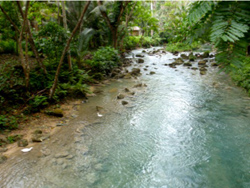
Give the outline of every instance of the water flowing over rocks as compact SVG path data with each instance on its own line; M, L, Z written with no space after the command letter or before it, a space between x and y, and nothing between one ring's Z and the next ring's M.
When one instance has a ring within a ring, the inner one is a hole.
M132 64L121 71L116 70L112 73L115 79L104 87L100 86L102 92L95 96L89 97L87 103L80 103L78 111L74 111L75 119L63 112L64 116L54 123L63 127L52 127L61 130L41 143L31 143L34 148L30 153L20 153L20 147L14 157L0 155L1 168L0 173L0 185L4 187L104 187L160 187L164 186L175 187L201 187L205 185L209 187L244 187L248 182L247 176L249 172L248 158L249 148L245 147L249 136L249 99L244 99L244 93L236 87L227 83L225 74L217 73L218 67L213 67L214 58L203 58L201 53L193 52L193 56L198 57L191 62L188 57L190 52L183 52L174 54L158 48L145 50L139 49L133 51L134 55L144 53L145 58L143 66L135 61L139 58L130 58L126 64ZM33 135L39 136L48 134L41 126ZM124 79L119 79L123 73ZM150 71L156 74L150 75ZM202 61L206 63L198 63Z

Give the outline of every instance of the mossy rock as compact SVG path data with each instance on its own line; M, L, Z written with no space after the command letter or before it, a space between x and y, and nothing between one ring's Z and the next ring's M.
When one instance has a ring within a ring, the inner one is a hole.
M117 97L117 99L124 99L125 97L125 95L123 94L119 94Z
M42 134L42 130L36 130L32 133L35 134Z
M28 144L28 140L26 139L22 139L20 140L19 140L17 144L18 144L18 147L26 147Z
M193 65L189 62L187 62L182 65L186 66L191 66Z
M59 117L63 117L63 110L61 109L53 109L55 110L49 111L44 112L48 115Z
M195 60L197 57L191 52L189 56L189 60L191 61L195 61Z
M6 161L7 159L7 157L3 155L0 155L0 164Z
M210 51L209 53L209 51L205 51L202 56L204 58L208 58L209 56Z
M138 63L144 63L144 59L140 59L142 58L138 59Z

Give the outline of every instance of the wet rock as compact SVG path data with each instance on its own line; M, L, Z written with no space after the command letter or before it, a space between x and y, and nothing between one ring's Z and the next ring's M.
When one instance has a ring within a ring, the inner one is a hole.
M190 68L193 70L197 70L199 68L195 67Z
M125 92L129 92L131 91L127 88L125 88L124 90Z
M209 56L209 51L207 51L203 53L202 57L204 58L208 58Z
M64 152L58 153L55 155L55 158L64 158L70 155L69 152L65 151Z
M42 134L42 130L36 130L32 133L35 134Z
M59 127L62 126L67 126L67 124L63 123L59 123L55 125Z
M189 59L189 57L185 54L181 54L181 58L185 59Z
M175 60L175 61L171 64L180 65L184 63L183 59L179 58Z
M193 65L189 62L187 62L182 65L186 66L191 66Z
M130 95L135 95L135 92L129 92Z
M154 71L150 71L150 75L152 75L156 73Z
M144 67L144 71L147 71L149 69L145 68Z
M136 57L144 57L144 55L142 54L136 54Z
M143 85L144 84L140 83L138 84L137 84L133 86L134 88L143 87Z
M117 99L124 99L125 97L125 95L123 94L119 94L117 97Z
M206 65L206 62L208 61L204 60L202 60L198 62L199 67L200 66L202 66Z
M33 135L31 139L33 143L34 142L42 142L47 139L51 137L50 136L49 134L37 134Z
M59 117L63 117L63 110L61 109L55 109L53 110L44 112L48 115Z
M144 59L140 59L142 58L138 59L138 63L144 63Z
M176 65L174 63L170 63L169 66L169 67L173 68L176 68Z
M140 75L140 69L138 68L133 68L130 74L136 76Z
M99 112L105 109L103 108L105 107L100 106L96 106L96 111Z
M122 105L127 105L129 103L126 101L122 101Z
M191 61L193 61L198 57L194 56L193 52L191 52L188 57L189 57L190 62Z
M176 56L180 53L178 51L174 51L173 54L174 55Z
M130 73L126 73L128 74L125 74L124 79L131 79L132 77Z
M74 158L74 156L73 155L69 155L65 158L69 160L70 160Z
M7 157L3 155L0 155L0 164L6 161L7 159Z
M200 75L205 75L206 73L206 71L200 71Z
M142 53L146 53L146 50L142 50Z
M0 153L5 152L9 149L7 148L0 148Z
M18 144L18 147L26 147L28 144L28 140L26 139L22 139L20 140L19 140L17 144Z
M206 71L208 70L204 67L200 67L200 71Z
M219 65L215 62L214 62L210 64L212 65L210 66L214 66L214 67Z

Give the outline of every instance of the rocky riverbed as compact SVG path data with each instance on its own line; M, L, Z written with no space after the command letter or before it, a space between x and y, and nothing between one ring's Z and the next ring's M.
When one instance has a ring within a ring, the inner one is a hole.
M247 177L249 163L246 159L249 151L243 144L248 142L249 134L250 101L244 91L234 86L224 73L217 73L218 69L212 53L185 52L173 54L165 51L161 48L137 49L128 54L124 66L111 72L113 79L92 88L94 95L90 95L87 100L77 101L68 114L61 117L57 117L52 129L57 129L56 134L52 134L41 142L24 146L33 148L30 152L24 153L19 148L2 160L0 175L0 184L4 187L149 187L161 187L165 186L176 187L216 187L238 185L246 187L248 182ZM40 131L32 130L32 134L38 136L39 140L48 133L44 130Z

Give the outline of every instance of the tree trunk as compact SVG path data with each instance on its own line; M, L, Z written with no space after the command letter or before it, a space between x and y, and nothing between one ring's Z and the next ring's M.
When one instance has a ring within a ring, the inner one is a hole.
M25 28L26 26L26 32L27 32L29 36L28 40L32 49L33 52L35 56L38 63L42 69L43 70L44 74L47 74L47 72L46 68L43 63L39 56L37 49L36 49L32 34L30 28L30 24L28 20L26 22ZM23 11L21 7L20 2L17 1L17 3L20 13L21 14L23 19L24 19L24 16Z
M88 1L85 6L81 14L81 16L73 31L72 32L72 33L69 39L68 40L66 45L62 53L59 64L58 65L54 80L54 82L50 90L49 98L52 99L53 96L55 92L57 86L59 74L60 74L60 70L63 62L63 60L70 46L71 41L76 32L80 26L82 22L84 16L87 10L90 3L90 1Z
M68 30L67 27L67 21L65 7L65 3L66 2L62 1L62 8L63 20L63 24L65 29ZM72 71L72 64L71 60L70 47L68 53L67 51L68 55L67 53L67 59L69 67L69 70Z
M116 50L117 47L117 40L118 40L117 36L117 32L118 28L116 27L112 29L112 34L113 46Z
M21 62L21 66L22 65L25 77L25 85L27 89L29 86L29 66L28 61L25 61L23 52L22 45L23 31L25 31L25 27L27 24L26 25L27 19L27 17L29 5L29 3L31 2L27 1L26 6L26 8L24 16L21 30L18 42L19 48L19 57ZM27 33L24 35L27 36ZM27 53L26 56L27 58Z

